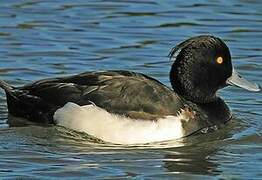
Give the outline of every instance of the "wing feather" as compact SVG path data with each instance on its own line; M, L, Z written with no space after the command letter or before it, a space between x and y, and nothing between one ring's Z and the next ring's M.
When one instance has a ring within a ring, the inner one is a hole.
M136 118L141 116L144 119L147 113L150 120L153 117L178 114L179 109L183 106L182 100L170 89L158 81L142 74L123 71L107 71L105 72L88 72L73 76L61 78L48 79L36 82L30 85L24 86L22 90L26 91L31 95L38 97L48 102L57 106L62 106L69 102L73 102L82 105L90 104L90 101L102 108L110 112Z

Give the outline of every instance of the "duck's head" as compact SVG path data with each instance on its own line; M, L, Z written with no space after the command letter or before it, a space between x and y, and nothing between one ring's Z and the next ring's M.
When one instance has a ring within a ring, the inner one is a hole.
M189 39L181 43L171 50L170 57L173 62L174 60L170 73L170 80L173 88L175 92L186 99L196 103L206 103L214 101L216 98L216 93L219 89L224 87L228 85L232 85L236 86L252 91L261 91L258 85L249 82L242 77L236 72L232 66L231 57L229 49L224 42L220 39L216 37L212 36L198 36Z

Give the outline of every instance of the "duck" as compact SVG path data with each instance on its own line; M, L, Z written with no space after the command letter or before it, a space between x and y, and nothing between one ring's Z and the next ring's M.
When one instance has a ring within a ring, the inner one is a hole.
M180 43L172 49L169 55L172 64L169 76L171 87L167 86L150 76L136 72L122 70L92 71L70 76L45 79L41 80L19 87L14 87L0 79L0 87L5 90L7 103L8 111L12 116L24 118L28 121L41 124L60 126L81 132L85 132L89 135L105 142L117 144L140 144L173 140L189 136L204 129L223 126L233 118L229 108L222 98L217 95L218 90L228 86L236 86L251 91L257 92L261 90L260 86L245 79L239 75L232 65L230 50L225 43L220 38L210 35L202 35L190 38Z

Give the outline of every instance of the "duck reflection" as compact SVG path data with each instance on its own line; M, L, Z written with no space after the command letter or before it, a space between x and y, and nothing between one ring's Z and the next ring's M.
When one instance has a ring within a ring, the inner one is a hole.
M182 173L184 172L198 174L216 174L220 172L217 169L217 164L212 161L212 156L215 154L216 150L214 149L203 149L205 150L199 149L189 149L185 150L181 150L184 152L177 152L177 154L169 154L165 156L164 165L165 168L170 172L177 172Z
M189 137L184 140L185 146L181 147L172 148L168 150L168 152L165 156L163 161L165 166L163 166L166 170L170 172L181 173L203 174L216 175L220 174L222 172L218 168L219 164L218 164L216 155L217 155L219 150L226 146L230 138L233 134L232 129L234 129L235 123L229 122L226 127L217 131L212 132L207 134L203 134L199 133L198 135Z

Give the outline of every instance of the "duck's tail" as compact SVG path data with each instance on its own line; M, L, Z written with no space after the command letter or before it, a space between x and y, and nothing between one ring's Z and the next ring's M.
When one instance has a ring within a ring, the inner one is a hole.
M15 89L13 88L15 87L13 87L4 81L2 80L0 80L0 88L4 89L6 92L10 92Z

